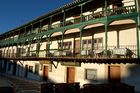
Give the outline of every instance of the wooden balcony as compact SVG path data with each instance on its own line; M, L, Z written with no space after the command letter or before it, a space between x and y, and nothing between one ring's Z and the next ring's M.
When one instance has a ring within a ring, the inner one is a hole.
M27 54L22 54L18 55L14 53L12 54L2 54L1 60L2 59L17 60L32 61L36 61L47 60L53 62L53 61L62 62L72 62L89 63L107 63L109 64L114 63L112 64L119 63L138 63L139 61L139 59L137 57L137 51L136 46L123 46L119 48L113 48L113 46L112 46L106 51L104 48L100 49L85 49L80 51L82 52L77 53L73 52L76 50L74 49L68 49L62 50L58 49L48 50L46 51L50 52L43 55L42 54L44 53L40 53L37 57L37 54L33 53L33 55L30 51L30 54L26 55ZM46 52L45 50L44 52Z

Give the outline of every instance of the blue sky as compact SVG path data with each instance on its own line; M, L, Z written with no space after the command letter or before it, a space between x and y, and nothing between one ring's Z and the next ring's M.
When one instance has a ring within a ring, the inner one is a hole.
M20 26L34 19L51 11L66 4L67 3L71 2L73 0L1 0L0 3L0 34L1 34L8 31Z

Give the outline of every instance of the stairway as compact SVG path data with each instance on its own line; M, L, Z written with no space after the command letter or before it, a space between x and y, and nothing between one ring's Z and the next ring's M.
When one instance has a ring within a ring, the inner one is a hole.
M3 75L2 76L2 77L10 82L8 83L12 83L11 84L15 89L17 93L40 93L40 83L37 82L32 80L28 80L20 78L13 76L9 76L11 77Z

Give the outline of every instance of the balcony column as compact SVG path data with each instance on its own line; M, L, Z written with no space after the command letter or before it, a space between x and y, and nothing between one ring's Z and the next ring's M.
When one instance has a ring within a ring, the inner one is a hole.
M92 38L91 45L92 43L91 48L93 52L94 49L94 41L93 43L94 39L94 33L92 34Z
M140 57L140 51L139 38L139 29L138 24L138 20L136 20L136 33L137 45L137 50L138 60Z
M116 31L117 35L117 48L121 47L120 46L120 37L119 39L120 34L119 36L120 31L118 30Z
M26 32L26 27L24 27L24 35Z
M108 43L108 26L106 22L105 27L105 54L107 57L107 53Z
M82 34L83 28L80 28L80 56L81 58L81 53L83 45L82 44Z
M29 44L27 52L27 56L30 56L30 52L31 42L29 42Z
M40 41L42 40L37 40L36 51L36 56L39 57L40 45Z
M62 32L62 38L61 47L61 51L63 51L64 45L64 32Z
M33 27L34 29L33 24L31 24L31 29L30 33L34 32L33 31Z
M21 44L22 52L21 50L21 55L24 56L24 44L25 43Z
M14 58L13 48L13 44L11 47L12 47L11 52L11 53L10 57Z
M81 23L83 20L83 4L79 6L81 7L80 19Z
M47 57L49 57L50 47L50 40L51 36L49 34L49 37L47 37L46 49L46 53Z
M42 25L42 19L40 22L40 26L38 32L39 33L41 33Z
M16 52L15 57L19 57L19 53L18 44L16 46Z
M105 15L106 19L105 26L105 56L107 56L107 52L108 44L108 23L107 25L108 21L107 23L107 16L108 18L107 13L107 0L105 0Z
M49 27L48 31L49 30L52 28L52 16L50 16L50 21L48 29Z
M107 0L105 0L105 16L109 15L107 13Z
M65 15L66 17L65 10L62 10L63 14L63 28L65 25L65 20L66 22L65 18L66 19ZM61 23L60 24L61 26Z

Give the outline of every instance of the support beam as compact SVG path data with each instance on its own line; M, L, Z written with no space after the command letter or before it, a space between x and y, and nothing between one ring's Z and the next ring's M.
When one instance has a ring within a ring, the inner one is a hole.
M81 5L81 9L80 18L81 23L83 20L83 5Z
M47 41L46 52L46 56L49 57L50 49L50 40L51 36L49 36L48 38L47 36Z
M64 44L64 33L62 33L62 40L61 45L61 49L63 52Z
M82 30L84 29L80 28L80 55L81 57L82 45Z
M120 37L119 39L120 34L119 36L120 31L118 30L116 31L117 35L117 48L121 47L120 46Z
M63 28L65 25L65 20L66 18L65 17L66 13L65 15L65 10L63 10ZM61 23L60 24L61 26Z
M40 40L37 41L36 52L36 56L39 57L40 45Z
M50 16L50 20L49 29L47 30L50 30L52 26L52 16Z
M105 27L105 55L107 56L108 43L108 26L106 22Z
M136 20L136 33L137 45L137 50L138 60L140 57L140 51L139 38L139 29L138 24L138 20Z

